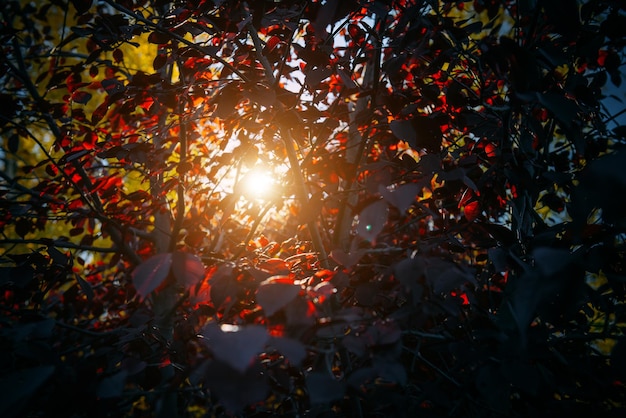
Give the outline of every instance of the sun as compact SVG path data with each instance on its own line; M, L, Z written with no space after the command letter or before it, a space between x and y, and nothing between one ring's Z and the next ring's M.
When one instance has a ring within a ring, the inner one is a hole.
M271 173L260 169L255 169L245 174L241 180L242 184L242 191L245 197L253 199L263 200L270 198L272 194L276 191L276 183Z

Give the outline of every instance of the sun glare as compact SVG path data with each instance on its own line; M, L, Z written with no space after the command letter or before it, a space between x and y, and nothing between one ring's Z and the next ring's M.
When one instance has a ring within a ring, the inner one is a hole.
M262 199L268 199L275 190L276 184L272 175L268 172L256 169L246 174L242 179L243 193L247 198Z

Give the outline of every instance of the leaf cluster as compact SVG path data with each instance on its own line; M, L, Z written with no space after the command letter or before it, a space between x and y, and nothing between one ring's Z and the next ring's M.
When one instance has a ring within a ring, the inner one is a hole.
M626 10L618 1L306 1L53 1L36 4L12 0L2 6L0 72L2 168L0 175L0 416L416 416L509 417L624 413L626 399L625 284L626 188L623 110L607 108L606 94L622 82ZM251 194L246 184L263 170L273 177L274 189L268 195Z

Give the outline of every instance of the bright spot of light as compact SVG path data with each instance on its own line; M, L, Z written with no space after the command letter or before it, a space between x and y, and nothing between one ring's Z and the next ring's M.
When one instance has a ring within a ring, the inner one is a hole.
M271 173L258 169L254 169L243 176L242 181L242 190L245 197L256 199L268 199L276 190L276 184Z

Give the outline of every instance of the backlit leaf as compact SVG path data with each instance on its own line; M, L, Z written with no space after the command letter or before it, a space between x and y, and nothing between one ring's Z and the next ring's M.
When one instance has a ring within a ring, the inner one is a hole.
M261 270L273 275L282 275L289 274L290 270L289 265L283 260L279 258L270 258L259 263L257 267Z

